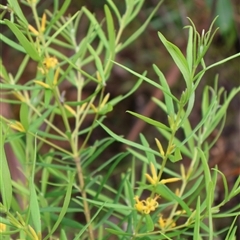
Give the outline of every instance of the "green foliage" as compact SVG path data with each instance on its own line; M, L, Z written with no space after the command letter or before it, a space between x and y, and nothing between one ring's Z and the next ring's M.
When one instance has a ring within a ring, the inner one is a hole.
M141 74L115 61L117 54L137 39L145 29L163 1L158 3L144 23L127 39L123 39L123 33L143 8L144 0L125 0L125 13L120 11L117 5L112 0L108 0L103 9L105 17L102 22L87 8L83 7L72 16L64 17L71 1L65 1L60 7L58 0L53 1L53 9L47 10L40 16L40 1L29 0L23 3L30 8L34 23L30 23L23 13L22 6L18 1L8 0L8 6L1 5L1 23L7 27L19 42L15 42L8 37L1 34L1 41L23 57L14 75L9 73L1 60L1 102L19 106L19 117L14 120L0 114L0 130L2 134L0 141L1 160L0 179L1 202L0 235L5 239L44 239L110 239L114 234L120 239L203 239L213 239L222 233L226 234L226 239L234 239L237 229L235 225L240 211L240 204L224 212L220 208L240 193L240 176L229 190L226 177L217 167L210 169L208 164L210 151L219 137L225 123L227 109L231 101L240 91L240 87L234 88L227 94L224 89L218 87L216 78L214 86L205 86L202 96L201 118L197 126L192 126L189 117L194 107L196 91L204 75L212 68L240 56L237 54L208 66L205 65L204 57L215 35L214 20L208 31L199 34L191 20L188 29L188 42L185 56L180 49L159 32L158 36L182 74L184 89L180 97L173 94L166 78L157 65L153 63L153 69L157 76L157 80L150 79L145 72ZM168 123L163 123L132 111L127 112L154 127L156 131L155 139L157 150L144 135L140 133L140 143L134 142L116 134L103 123L108 112L112 111L118 103L136 91L143 81L163 92L164 100L152 99L167 116ZM138 78L131 90L124 94L110 99L106 89L114 64L120 66ZM18 181L11 177L9 166L15 161L7 159L4 147L9 143L25 180ZM102 159L102 154L107 151L115 141L121 142L128 147L126 151L117 153L108 159ZM233 217L232 225L221 231L215 230L214 219ZM224 190L224 199L216 205L214 201L218 178L222 179ZM65 100L62 85L66 83L74 88L77 93L74 100ZM111 136L90 142L95 128L102 128ZM29 64L34 64L34 77L21 84L21 79ZM85 34L78 41L78 31L82 22L87 27ZM220 128L219 134L209 142L209 137L216 127ZM126 159L129 163L129 168L126 172L119 167ZM175 172L168 167L169 160L181 169ZM164 148L157 137L160 133L166 140L167 144ZM184 166L181 161L185 158L191 158L190 166ZM112 184L115 175L119 175L117 187ZM93 91L87 96L83 95L89 86ZM176 134L180 131L184 132L181 138ZM10 19L4 15L10 11ZM137 165L141 166L140 174ZM56 124L56 118L61 125ZM172 182L174 187L168 187ZM92 122L86 127L87 122Z

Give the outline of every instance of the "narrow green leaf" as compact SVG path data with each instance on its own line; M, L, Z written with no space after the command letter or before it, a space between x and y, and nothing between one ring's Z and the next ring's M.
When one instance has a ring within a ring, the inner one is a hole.
M175 114L173 102L173 96L170 90L169 85L165 77L158 67L154 64L153 67L155 71L158 76L162 86L163 86L164 90L163 92L165 100L166 108L167 106L167 111L168 115L172 115Z
M210 135L219 123L222 118L223 118L226 113L228 106L229 105L231 100L240 92L240 87L232 89L232 90L229 95L225 100L221 107L213 117L211 124L207 130L204 136L205 139Z
M181 125L188 117L192 111L194 105L195 99L195 92L193 91L190 93L189 91L190 96L189 96L187 101L188 101L187 109L184 115L180 124Z
M107 26L109 43L109 49L113 54L115 51L115 34L114 21L112 17L111 11L110 11L108 6L106 5L104 5L104 9L106 17ZM114 58L113 55L112 58Z
M45 48L47 48L58 35L63 32L64 29L71 23L72 23L75 18L79 15L79 11L77 11L74 15L67 20L61 27L57 29L58 30L54 32L48 40L45 45Z
M96 52L90 44L87 45L87 46L91 54L94 56L95 62L96 67L100 75L102 84L105 85L105 80L106 82L104 70L103 68L103 65L100 58Z
M236 232L238 228L236 222L239 218L239 214L238 216L236 216L232 222L231 226L230 226L227 234L225 238L227 240L236 240Z
M51 29L53 24L56 23L59 18L63 16L68 7L71 2L71 0L64 0L62 5L61 6L60 10L57 10L57 7L56 10L55 14L53 14L53 18L51 18L51 20L49 24L47 25L47 29Z
M124 232L125 231L121 231L109 228L106 228L104 229L110 233L115 234L117 236L130 236L128 237L132 236L132 234Z
M40 210L38 201L38 197L35 189L34 178L35 174L36 158L36 138L35 141L35 150L32 169L32 174L30 178L29 185L30 198L29 211L30 209L31 218L33 222L33 224L37 233L41 233L41 221Z
M204 153L201 149L198 148L198 151L200 155L200 159L202 160L202 164L204 172L205 180L206 199L206 204L203 204L207 206L208 219L209 237L209 239L213 239L213 228L212 209L212 205L214 201L214 193L213 182L211 178L211 175L207 160L207 159Z
M123 44L119 45L118 49L117 47L117 52L121 51L123 49L133 42L136 38L140 36L140 34L142 34L148 25L153 16L156 12L162 3L164 1L160 1L156 6L147 19L141 27L126 40ZM129 6L127 3L126 5L129 7Z
M123 159L129 154L127 153L123 154L119 153L121 154L118 154L109 160L109 163L111 163L111 165L108 164L109 168L107 174L106 173L102 180L97 190L94 194L94 200L98 199L98 195L99 196L106 185L107 182L113 172L116 168L116 167L122 160ZM102 169L98 170L101 171L101 170Z
M174 61L178 67L182 74L186 83L187 87L191 89L192 81L189 69L188 64L184 56L178 47L171 43L172 42L167 41L163 34L162 35L159 31L158 34L158 35L161 40L168 51L172 57Z
M0 73L0 77L3 78L4 82L10 82L10 78L6 69L4 65L3 64L2 59L0 59L0 69L1 69ZM1 84L0 86L0 87L2 91ZM1 40L1 35L0 38Z
M134 206L134 193L133 189L134 191L135 181L132 185L128 179L126 179L124 189L125 191L124 196L127 197L125 198L129 200L129 203L127 203L128 205L133 206Z
M111 130L104 125L98 121L99 125L111 136L118 141L130 146L131 146L144 151L148 151L153 153L158 156L160 156L160 154L156 151L153 150L153 149L145 147L140 144L127 140L111 131Z
M3 124L1 120L0 122L0 150L1 154L0 159L0 190L3 203L4 207L8 210L10 209L12 201L12 185L11 180L12 182L10 171L8 166L8 162L6 157L4 148L5 136L3 130Z
M70 218L63 217L62 221L61 222L61 226L68 227L72 229L82 229L84 226L83 225L78 222L80 221L70 219ZM55 214L54 215L54 211L52 211L50 217L51 215L51 224L54 220L54 222L58 220L59 215ZM73 212L76 213L81 211L73 210L75 211L71 211L69 212ZM51 209L54 210L54 208ZM61 211L61 208L60 209Z
M232 188L231 192L229 194L228 198L229 200L238 194L240 194L240 174L235 182L233 187Z
M199 236L200 232L200 227L201 219L200 212L201 214L200 209L200 197L198 197L197 202L196 209L194 217L195 221L194 225L194 229L193 240L197 240L201 239L200 234Z
M211 175L207 159L203 151L201 150L203 149L198 148L198 151L200 155L200 157L202 161L202 166L204 170L205 180L205 184L206 182L205 186L208 187L208 183L211 182ZM209 190L207 189L206 189L207 191Z
M109 101L110 104L114 106L115 105L128 97L138 89L141 84L143 80L143 78L139 78L138 80L131 89L132 90L129 90L126 94L122 96L123 95L120 95L117 97ZM146 76L146 70L142 75L142 76Z
M157 193L164 198L171 201L174 201L180 204L180 205L183 209L183 211L184 209L189 217L192 214L190 209L186 203L180 198L169 189L166 185L160 184L158 185L157 185L156 189L156 193Z
M8 2L10 6L10 8L16 15L25 25L26 27L28 24L28 22L23 13L20 6L19 7L19 2L14 0L8 0Z
M26 131L28 131L29 125L29 108L27 104L23 102L22 101L20 108L20 121Z
M188 118L186 118L184 122L181 126L184 132L185 137L186 137L190 136L192 132L192 128L190 122ZM195 135L192 136L194 137L189 138L187 142L188 148L189 150L190 148L190 151L194 149L195 145L195 143L194 139ZM180 149L183 154L184 152L182 150L182 148Z
M57 229L62 220L68 209L69 204L71 199L72 189L74 181L75 173L69 173L68 180L69 178L69 182L67 187L67 191L65 196L63 205L60 213L59 214L58 218L53 227L52 226L50 233L43 239L45 240L49 239L49 238Z
M127 8L127 12L126 10L125 14L128 13L127 17L126 18L126 26L134 19L135 19L137 15L140 11L143 5L145 0L142 0L138 1L128 1L128 3L126 3ZM130 7L130 11L128 11L128 9L129 5L133 5ZM157 9L158 11L158 6Z
M147 74L142 74L142 75L134 71L127 67L116 62L113 62L117 65L124 69L143 80L155 87L163 91L164 92L165 90L161 85L150 79L145 76ZM178 103L179 103L179 101L176 97L172 95L171 97ZM168 92L165 93L168 94Z
M48 107L44 113L41 113L43 114L39 117L32 119L31 120L30 126L29 129L31 132L36 132L38 129L43 123L46 118L47 120L47 118L51 112L53 112L56 107L57 106L48 106Z
M74 240L77 240L82 239L80 238L85 231L87 231L88 226L90 225L99 214L102 209L103 209L104 205L104 203L103 203L98 210L94 215L93 217L92 215L91 221L86 224L85 225L75 237Z
M85 7L83 7L82 10L86 15L95 28L95 30L97 33L99 37L103 43L106 49L108 48L108 44L109 45L105 35L103 31L101 26L92 13Z
M131 111L126 111L129 113L148 123L158 128L165 129L163 130L171 131L171 129L165 125L161 123L150 118L146 117L142 115Z
M107 104L102 108L100 109L99 114L102 115L106 115L107 113L112 111L113 110L113 106L112 105L108 103L109 104Z
M129 214L129 212L134 208L118 203L112 203L106 202L105 201L104 206L108 208L113 208L116 212L117 210L123 214ZM76 198L81 199L81 204L82 206L82 201L83 199L96 206L102 206L103 202L101 201L96 201L89 199L85 199L79 196L79 197ZM119 195L120 197L120 194L121 193L117 192ZM121 183L122 185L124 181L122 181ZM111 198L111 202L113 201ZM77 202L76 200L73 201ZM105 195L104 197L106 197Z
M191 26L187 27L189 28L188 41L186 53L186 57L188 65L189 70L191 71L193 68L193 63L194 65L193 59L194 61L193 57L194 51L195 51L197 50L193 48L193 27Z
M215 100L211 102L211 105L210 105L206 114L198 124L192 131L185 139L185 140L181 142L181 145L183 145L191 138L195 135L195 134L206 121L208 118L210 114L211 116L212 108L213 110L215 103L216 105ZM184 119L181 121L184 122ZM180 125L182 124L181 122ZM179 145L178 147L180 147Z
M21 44L25 50L28 55L29 53L29 55L32 59L36 61L40 61L41 58L40 57L37 51L31 42L28 41L28 40L23 34L16 26L15 24L14 24L10 21L6 19L4 21L8 27L9 27Z
M155 167L156 165L156 161L155 156L154 154L149 152L145 152L146 154L146 158L147 158L149 162L147 163L153 163ZM147 140L143 134L140 134L140 137L142 145L146 147L149 147L149 142L148 144Z
M118 6L117 8L116 6L112 0L107 0L107 2L110 6L114 12L118 20L118 23L120 26L121 22L121 16L118 10Z
M2 41L8 45L12 48L15 49L20 52L25 53L26 53L25 49L20 45L17 43L8 38L2 34L0 32L0 37L1 41Z
M87 159L88 160L84 161L83 166L84 169L88 167L91 163L99 157L101 153L111 145L115 140L111 138L107 138L105 139L100 143L93 146L91 147L93 148L91 152L90 150L90 154L87 155ZM100 166L102 167L99 167L97 172L102 170L100 170L106 163L105 161L105 163ZM94 174L95 171L91 173Z
M147 232L150 232L154 230L154 224L152 219L150 215L148 214L146 214L145 217L146 222Z
M214 198L214 192L213 183L211 180L208 184L207 191L208 189L207 195L207 199L206 197L207 203L208 218L208 222L209 236L209 240L213 240L213 221L212 210L212 206Z
M50 175L48 169L49 168L45 165L44 165L41 176L41 189L40 187L42 195L45 196L48 184L49 176ZM44 164L47 164L51 166L51 163L53 159L53 156L49 155L48 156L44 158ZM49 151L53 152L55 151L51 150Z
M182 157L181 153L180 148L177 147L174 152L174 156L170 155L172 156L169 156L169 158L171 161L172 162L176 162L182 159Z
M40 211L39 207L38 200L34 184L33 179L30 179L29 189L30 193L30 206L31 218L33 222L33 224L38 234L39 233L41 232L41 222Z
M194 183L194 184L191 189L187 190L189 191L185 193L182 197L182 199L184 199L192 195L193 194L200 188L200 184L202 183L203 176L201 175L202 176L198 177Z
M61 229L60 238L60 240L68 240L67 235L64 229Z
M49 106L52 96L52 90L50 89L44 89L44 106L47 108Z
M205 86L204 90L203 91L203 96L201 109L202 111L202 116L205 116L209 105L209 88L210 90L209 86Z
M227 180L225 176L222 172L215 168L211 169L213 170L220 174L222 178L224 189L224 196L223 200L224 199L223 201L227 201L229 195L228 184ZM216 177L216 181L218 180Z
M37 135L43 137L47 138L54 139L61 141L66 141L66 138L63 137L57 134L51 134L47 132L39 130L37 131Z
M20 85L6 84L0 83L0 89L4 90L2 89L17 90L29 90L40 89L43 87L33 86Z
M20 65L18 68L18 70L16 74L14 80L16 84L20 78L25 70L26 70L28 62L29 62L29 55L25 55L25 56Z

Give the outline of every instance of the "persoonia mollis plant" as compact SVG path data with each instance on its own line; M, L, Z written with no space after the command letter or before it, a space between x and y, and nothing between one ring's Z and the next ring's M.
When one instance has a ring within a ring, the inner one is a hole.
M133 239L189 239L214 239L224 232L227 239L231 239L236 233L237 228L235 222L240 213L240 203L232 209L221 213L220 208L240 193L240 175L236 180L232 190L228 189L227 180L217 167L210 169L208 165L209 157L209 152L218 139L225 122L227 109L230 102L240 91L240 86L233 89L227 94L223 88L218 89L217 76L214 87L206 86L203 91L201 108L202 118L196 126L192 128L189 116L194 106L195 98L195 93L200 82L206 72L212 68L240 56L239 53L209 66L205 66L204 57L217 30L213 30L214 20L208 32L199 34L191 20L191 24L188 28L188 43L185 57L178 47L169 41L159 32L159 37L181 72L186 86L179 99L172 94L166 79L160 69L156 65L152 66L159 79L158 83L120 64L116 63L118 65L162 91L164 95L164 102L154 98L153 100L168 117L168 125L131 111L127 112L157 128L155 139L158 152L152 149L144 135L140 135L140 144L129 141L115 134L105 126L101 124L104 129L115 139L129 146L128 151L134 156L134 161L143 161L142 176L142 181L136 185L134 174L128 176L125 185L128 205L134 208L124 219L129 225L126 232L113 226L107 230L119 236L127 236ZM215 232L214 220L218 218L227 218L234 217L232 225ZM222 178L225 193L224 198L219 204L214 205L214 198L217 193L217 181L218 177ZM174 172L167 168L168 161L178 164L180 171ZM157 137L159 133L167 139L168 143L165 150L161 143ZM220 130L218 135L209 142L208 138L218 126ZM183 155L191 160L190 166L185 166L179 162L183 159ZM177 139L176 132L181 129L184 135L182 139ZM174 191L165 184L175 183L176 188ZM163 173L170 175L168 179L163 179ZM150 169L150 175L147 171L146 164ZM140 154L136 149L144 152Z
M24 14L18 1L8 0L8 6L0 5L1 13L1 21L15 36L18 42L12 41L10 37L1 34L1 40L23 57L14 75L9 73L1 61L1 102L20 106L19 119L14 119L1 115L0 129L2 136L0 140L1 159L0 178L1 202L0 235L7 239L15 238L40 240L41 239L110 239L114 234L120 239L181 239L189 237L195 239L206 237L211 240L219 233L214 230L214 219L224 217L238 217L240 205L226 212L219 212L220 207L240 193L240 178L237 179L232 189L228 189L225 176L216 168L210 170L208 166L209 151L218 138L209 143L207 138L217 126L223 128L227 108L232 98L240 91L239 87L226 94L223 89L217 89L217 79L214 87L206 86L203 93L202 108L202 118L192 130L189 116L193 108L197 86L207 70L239 56L235 55L209 66L204 64L204 56L214 36L211 25L210 30L202 35L198 34L193 24L189 28L189 38L185 57L178 48L159 33L159 37L169 52L182 74L187 87L179 99L173 95L163 74L157 66L153 67L159 79L159 84L149 78L115 62L116 55L136 39L144 30L161 3L159 2L142 26L127 39L123 39L123 32L137 15L144 4L143 0L125 0L126 7L123 14L111 0L104 6L105 20L101 22L85 6L72 16L64 17L71 1L67 0L61 5L57 0L53 1L52 10L40 11L42 2L29 0L23 2L31 11L34 22L30 23ZM128 112L156 127L156 135L161 134L169 141L165 150L157 136L155 140L159 151L153 150L144 135L140 135L140 143L131 142L114 133L103 124L104 117L118 103L134 92L140 85L143 80L163 91L165 101L153 100L168 116L169 124L165 124L133 112ZM114 64L119 65L135 75L139 79L130 91L124 95L111 99L105 88ZM98 165L93 172L90 167L115 140L130 146L127 151L119 153ZM12 178L9 170L10 160L6 158L4 146L8 144L11 148L24 178L20 182ZM121 174L118 189L111 186L111 179L118 164L132 155L131 170ZM224 183L225 197L221 203L214 205L217 177L221 176ZM101 126L111 137L96 140L92 145L89 140L95 128ZM177 164L184 157L192 159L189 167L180 164L180 173L171 171L167 165L169 160ZM25 83L19 82L30 62L34 67L34 76ZM67 84L76 90L76 98L72 101L65 98L63 85ZM136 160L142 163L141 181L136 185ZM236 229L234 223L225 231L228 239L234 236ZM183 130L185 138L180 140L175 135L179 129ZM84 96L84 91L89 85L93 90L88 96ZM78 38L79 31L84 26L85 32L81 39ZM175 191L167 186L173 183L178 186ZM83 124L90 119L92 123L87 127ZM163 179L163 173L169 174L169 178ZM10 19L4 18L9 11ZM56 124L55 119L59 119L60 125ZM150 166L150 174L146 168Z

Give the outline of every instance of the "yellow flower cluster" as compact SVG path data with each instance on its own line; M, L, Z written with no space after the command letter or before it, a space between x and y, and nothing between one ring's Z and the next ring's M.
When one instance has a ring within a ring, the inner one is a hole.
M152 211L156 211L154 210L158 207L158 203L157 200L159 197L160 196L156 196L155 198L148 197L146 200L142 200L140 201L138 196L135 196L134 198L136 202L135 207L138 211L144 214L148 214Z
M136 202L134 206L136 210L143 214L148 214L152 211L155 211L159 204L158 204L157 200L159 197L158 195L155 197L149 197L145 200L139 200L139 197L135 195L134 199ZM150 168L151 174L145 174L146 178L151 185L156 187L159 184L163 184L175 182L181 180L181 178L175 178L161 179L160 181L160 177L157 173L157 170L153 163L150 163ZM164 218L161 214L158 220L158 222L159 226L162 230L170 228L174 228L176 225L175 221L171 218ZM165 153L161 149L162 154Z
M43 61L43 65L45 66L44 70L43 68L39 68L39 70L42 74L46 74L50 68L53 68L57 66L58 62L57 58L53 57L45 57ZM52 89L52 87L57 85L58 81L59 74L60 70L59 66L54 73L53 84L51 85L48 84L38 80L34 80L34 84L35 83L47 89Z

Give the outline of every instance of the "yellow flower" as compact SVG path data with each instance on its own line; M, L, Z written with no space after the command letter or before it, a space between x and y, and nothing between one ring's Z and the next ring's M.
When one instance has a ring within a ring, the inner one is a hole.
M50 85L43 82L42 81L34 80L33 82L47 89L51 89L51 86Z
M42 33L45 31L46 21L46 15L44 12L42 17L41 24L41 28L40 29Z
M58 64L58 60L54 57L46 57L43 62L43 63L47 69L53 68Z
M20 132L25 132L25 130L23 126L20 122L16 121L14 123L10 123L10 126L11 128L16 130Z
M150 163L150 168L152 175L151 177L149 174L145 174L146 177L149 182L153 185L157 185L159 181L157 174L157 172L155 168L153 163Z
M25 98L21 93L17 92L13 92L13 93L15 96L16 97L22 102L26 102L26 99Z
M150 163L150 168L152 176L150 176L150 175L146 173L145 175L147 179L151 184L156 186L158 184L164 184L174 182L181 180L180 178L174 178L162 179L160 182L157 175L157 171L156 168L155 168L153 163Z
M111 94L107 93L100 105L100 109L102 109L106 104L110 96L110 95Z
M176 196L180 196L180 192L179 188L176 188L175 193Z
M99 112L98 111L98 109L94 106L95 105L91 103L90 106L92 108L95 113Z
M58 82L58 80L60 68L58 67L56 70L55 74L54 75L53 85L56 86Z
M76 112L73 108L66 104L64 104L64 108L74 116L76 115Z
M154 210L158 207L158 203L157 200L159 197L160 196L156 196L155 198L148 197L146 200L142 200L140 201L138 196L135 196L134 198L136 202L135 207L137 210L138 211L144 214L148 214L152 211L156 211Z
M163 157L165 154L165 153L160 142L156 137L155 140L158 147L160 153Z
M110 95L108 92L102 101L98 108L96 108L94 104L91 103L90 106L96 114L97 113L101 112L101 110L103 110L106 105L107 102L110 96Z
M0 223L0 233L7 231L6 230L6 224L2 223Z
M162 215L160 215L159 220L159 222L158 220L161 229L164 229L169 227L173 228L177 225L176 224L172 219L164 219Z
M155 210L158 206L158 202L156 200L160 197L158 196L154 197L156 198L150 198L150 197L146 199L145 204L146 202L146 206L145 213L147 214L151 211L155 211Z
M39 33L32 25L28 25L28 29L35 35L38 36L39 34Z
M163 179L159 182L162 184L170 183L175 182L181 180L180 178L169 178L167 179Z
M34 240L39 240L40 238L39 237L33 228L29 225L28 224L28 228Z
M145 211L145 206L144 202L146 202L144 200L140 201L138 196L135 196L134 199L136 202L135 207L137 210L138 211L142 213Z

